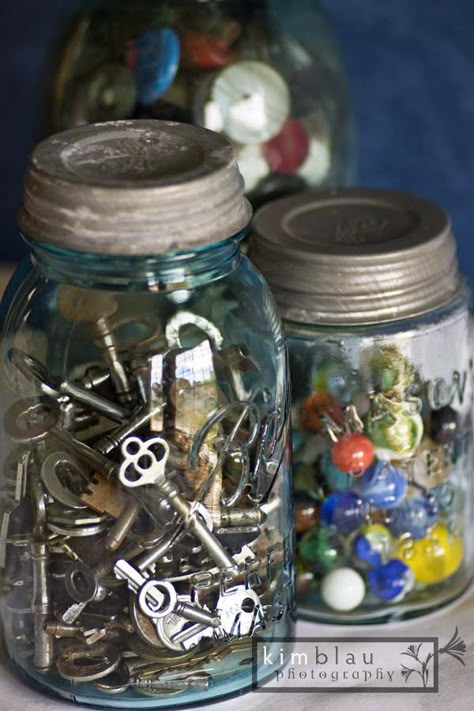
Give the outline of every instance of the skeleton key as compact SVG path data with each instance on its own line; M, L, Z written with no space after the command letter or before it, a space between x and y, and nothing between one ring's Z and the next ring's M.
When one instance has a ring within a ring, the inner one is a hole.
M58 401L66 397L85 405L113 420L123 422L127 415L127 411L118 405L94 393L90 390L67 381L58 384L50 382L49 374L44 366L32 356L16 348L12 348L8 353L9 360L14 364L27 380L36 384L41 392L49 398Z
M265 626L263 608L259 596L252 590L240 585L223 593L219 598L216 609L220 616L221 620L221 631L228 637L233 637L252 636L256 630Z
M119 479L123 485L132 488L142 486L149 484L160 484L164 482L165 478L165 468L170 449L168 443L162 438L158 437L152 438L144 442L137 437L129 437L123 442L122 449L124 460L119 471ZM138 476L130 479L127 474L132 467ZM160 455L159 459L152 448L157 446L161 449Z
M167 599L166 604L162 609L155 614L155 619L167 616L172 612L188 620L215 628L220 626L220 618L212 614L204 609L189 603L186 598L177 595L176 590L172 584L166 581L159 581L161 588L165 591ZM141 604L140 596L139 598L139 604Z
M156 611L161 611L166 596L159 590L160 581L150 579L142 575L140 571L135 568L127 561L123 559L118 559L114 566L114 574L117 579L126 581L130 591L138 595L142 612L150 617L156 616Z
M209 626L205 626L201 624L195 624L174 634L171 638L171 642L175 645L175 649L179 648L188 651L197 646L202 639L209 639L214 637L215 632L215 628Z
M202 519L202 515L197 515L198 503L191 505L179 492L173 484L165 478L165 467L169 452L169 445L161 438L152 438L145 442L135 437L126 439L122 446L124 460L120 468L119 479L125 486L134 487L150 484L156 485L172 507L184 520L186 526L200 541L204 545L215 562L221 567L225 568L231 574L238 575L238 567L222 545L212 533L209 527ZM156 443L165 450L163 455L159 460L150 448ZM139 478L130 480L127 475L130 469L134 469Z

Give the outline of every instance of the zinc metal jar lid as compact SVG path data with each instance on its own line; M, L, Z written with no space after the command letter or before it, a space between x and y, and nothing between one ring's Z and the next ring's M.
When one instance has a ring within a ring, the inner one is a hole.
M447 215L430 201L404 193L384 190L343 189L326 191L313 191L274 201L258 211L254 221L249 256L267 280L273 292L283 318L306 324L360 325L393 321L422 314L450 302L462 288L463 282L458 270L455 242Z
M150 255L207 245L237 234L247 226L251 218L251 208L243 194L244 188L231 145L226 139L205 129L173 122L152 120L133 120L89 125L53 135L39 144L32 153L25 179L24 201L19 217L21 231L28 238L77 251L114 255Z

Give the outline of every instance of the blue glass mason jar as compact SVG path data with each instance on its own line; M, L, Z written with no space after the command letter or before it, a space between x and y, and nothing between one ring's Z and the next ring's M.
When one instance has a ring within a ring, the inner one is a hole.
M352 110L344 67L333 31L317 0L300 0L293 8L284 0L79 0L70 4L73 11L66 25L61 48L51 61L51 88L49 104L50 132L98 121L140 118L183 121L217 131L232 141L248 195L254 205L313 186L350 184L353 172L353 141Z
M299 613L311 619L336 623L369 623L411 617L433 610L462 594L472 577L472 481L472 326L468 291L458 271L455 242L446 215L430 202L402 193L353 189L318 193L276 201L257 213L250 257L268 280L284 320L290 353L297 550L297 598Z
M264 679L268 669L252 658L252 643L291 635L293 624L293 516L291 498L287 357L280 319L266 283L238 248L251 216L230 143L205 129L160 121L134 121L92 125L53 136L34 149L27 173L20 222L22 234L31 247L31 257L12 280L3 302L2 361L1 597L0 611L9 659L26 680L52 694L84 704L115 708L155 708L209 700L251 689L252 672Z

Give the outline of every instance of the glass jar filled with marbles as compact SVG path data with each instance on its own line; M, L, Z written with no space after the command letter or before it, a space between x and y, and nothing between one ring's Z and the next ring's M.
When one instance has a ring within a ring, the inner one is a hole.
M59 54L53 60L50 108L50 128L55 131L97 121L133 118L155 118L193 123L221 133L232 141L249 196L255 204L276 196L297 192L309 186L347 184L352 174L352 146L351 109L343 66L329 24L315 0L301 0L293 10L281 0L87 0L77 4Z
M252 214L230 144L222 136L190 125L144 120L93 125L65 131L42 142L33 152L27 173L20 225L32 253L14 277L3 300L0 511L0 614L8 656L25 678L48 693L95 707L142 709L207 701L251 689L255 676L265 678L268 668L252 657L252 643L292 636L294 610L293 557L287 358L282 326L267 285L238 247Z
M297 595L300 614L313 619L332 622L373 622L419 615L447 603L465 590L472 574L472 332L468 290L458 272L455 243L446 215L432 203L403 193L349 189L284 198L258 211L250 255L269 282L283 316L289 343L293 401L292 410L297 551Z

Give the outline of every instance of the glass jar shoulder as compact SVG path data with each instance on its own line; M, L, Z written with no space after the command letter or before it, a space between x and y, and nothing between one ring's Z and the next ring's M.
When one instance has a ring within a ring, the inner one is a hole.
M220 275L214 272L202 278L184 279L181 283L165 284L162 292L159 288L159 274L154 278L155 283L129 279L127 287L97 280L95 285L88 287L83 279L76 279L60 273L51 273L29 262L21 267L13 278L2 304L3 317L1 345L3 366L7 372L7 383L11 378L8 354L14 349L35 357L48 371L52 377L62 379L86 362L91 365L102 362L104 338L114 342L117 351L125 355L187 348L208 339L212 350L225 352L228 358L236 358L244 368L244 380L270 388L281 402L285 399L286 357L283 332L273 299L263 279L246 258L242 257Z

